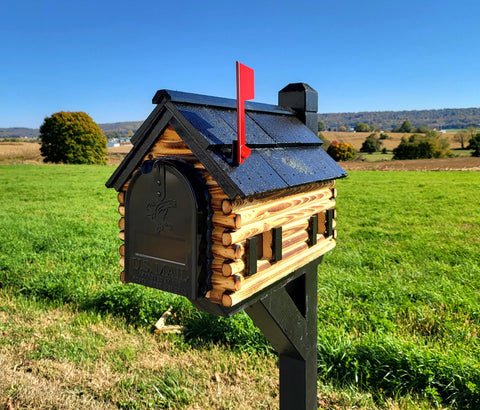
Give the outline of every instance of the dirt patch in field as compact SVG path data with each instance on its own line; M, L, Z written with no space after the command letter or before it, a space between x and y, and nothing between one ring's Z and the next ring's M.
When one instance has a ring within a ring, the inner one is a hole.
M346 170L365 170L388 171L480 171L480 157L459 157L457 158L427 159L407 160L396 160L380 162L357 162L351 161L338 163Z

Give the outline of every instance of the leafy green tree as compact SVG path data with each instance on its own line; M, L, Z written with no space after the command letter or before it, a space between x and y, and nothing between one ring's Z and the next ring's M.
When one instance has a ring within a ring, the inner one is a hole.
M436 131L431 130L424 135L416 134L411 135L408 139L406 137L402 137L401 143L393 151L394 155L393 159L417 159L440 158L446 157L451 155L451 151L449 149L449 142L445 139L441 139Z
M382 143L375 133L372 133L367 137L363 143L361 148L360 151L363 152L371 153L380 151L380 146Z
M326 131L325 130L325 125L323 121L318 121L318 132Z
M355 159L356 152L352 144L335 141L333 141L328 148L327 153L336 161L347 161Z
M44 157L44 162L62 163L71 164L105 164L107 151L106 144L106 139L98 125L93 121L89 115L83 112L62 112L53 113L50 117L46 117L40 129L41 152Z
M480 157L480 133L477 134L477 135L469 140L469 144L468 149L473 149L472 156L476 157Z
M362 122L355 124L354 130L357 132L370 132L371 130L371 126L365 123L360 123Z
M400 127L398 132L404 133L408 133L412 132L412 128L413 128L409 120L405 120Z

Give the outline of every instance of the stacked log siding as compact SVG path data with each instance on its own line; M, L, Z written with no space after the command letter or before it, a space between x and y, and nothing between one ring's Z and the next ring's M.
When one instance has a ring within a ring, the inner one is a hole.
M335 246L334 235L326 237L325 212L335 207L335 196L334 181L317 182L293 188L286 191L282 190L256 197L229 199L222 189L170 125L157 140L143 160L150 160L163 157L175 157L191 164L204 181L211 197L213 231L212 236L211 288L206 296L210 301L229 307L247 298L254 293L268 286L294 270L319 257ZM256 236L262 238L260 257L256 264L256 273L249 276L248 239ZM271 229L282 227L282 259L277 261L272 260L272 240ZM127 181L118 195L120 219L119 224L121 241L125 239L125 194L129 181ZM315 245L310 245L310 217L318 215L318 232ZM123 260L125 253L124 244L119 249Z

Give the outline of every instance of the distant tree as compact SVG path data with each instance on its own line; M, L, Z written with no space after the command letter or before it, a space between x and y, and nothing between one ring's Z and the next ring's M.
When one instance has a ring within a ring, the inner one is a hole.
M388 134L384 133L380 133L379 139L381 140L385 140L390 138L389 137Z
M98 125L93 121L89 115L83 112L57 112L46 118L40 128L41 152L44 157L45 162L76 164L105 164L107 151L106 146L106 139Z
M407 140L406 136L402 137L401 143L393 150L394 155L393 159L417 159L442 158L451 155L448 142L446 139L441 139L439 134L435 131L431 130L424 135L418 134L412 134Z
M405 120L400 127L398 132L403 133L408 133L412 132L412 126L409 120Z
M371 130L371 126L365 123L360 122L355 125L354 130L357 132L370 132Z
M322 121L318 121L318 132L321 132L325 130L325 125Z
M344 126L340 126L338 130L341 132L343 132L347 131L347 128Z
M327 153L336 161L347 161L355 159L356 152L352 144L335 141L333 141L328 148Z
M423 125L421 126L416 127L410 132L419 133L425 133L431 130L425 125Z
M473 138L475 138L480 131L477 127L471 126L469 126L466 130L466 131L469 135L470 139Z
M471 139L471 137L469 133L465 130L461 130L454 135L453 140L460 143L461 145L461 149L465 149L465 143Z
M360 151L363 152L371 153L380 151L380 146L382 143L375 133L373 133L368 136L367 137L363 143L361 148Z
M477 135L469 140L469 144L468 149L469 149L473 150L472 155L472 156L476 157L480 157L480 133L477 133Z

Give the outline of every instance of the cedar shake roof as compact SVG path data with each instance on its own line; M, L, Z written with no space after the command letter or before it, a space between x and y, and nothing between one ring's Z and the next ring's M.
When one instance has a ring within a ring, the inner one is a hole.
M321 148L322 140L298 119L295 111L285 107L249 102L245 102L246 144L252 151L243 164L237 165L232 162L232 141L237 139L236 128L236 100L167 90L159 90L152 99L156 107L131 139L133 147L105 185L119 191L130 178L158 138L162 135L167 126L171 126L220 186L228 197L232 199L238 195L242 198L257 194L314 182L342 178L348 174Z

